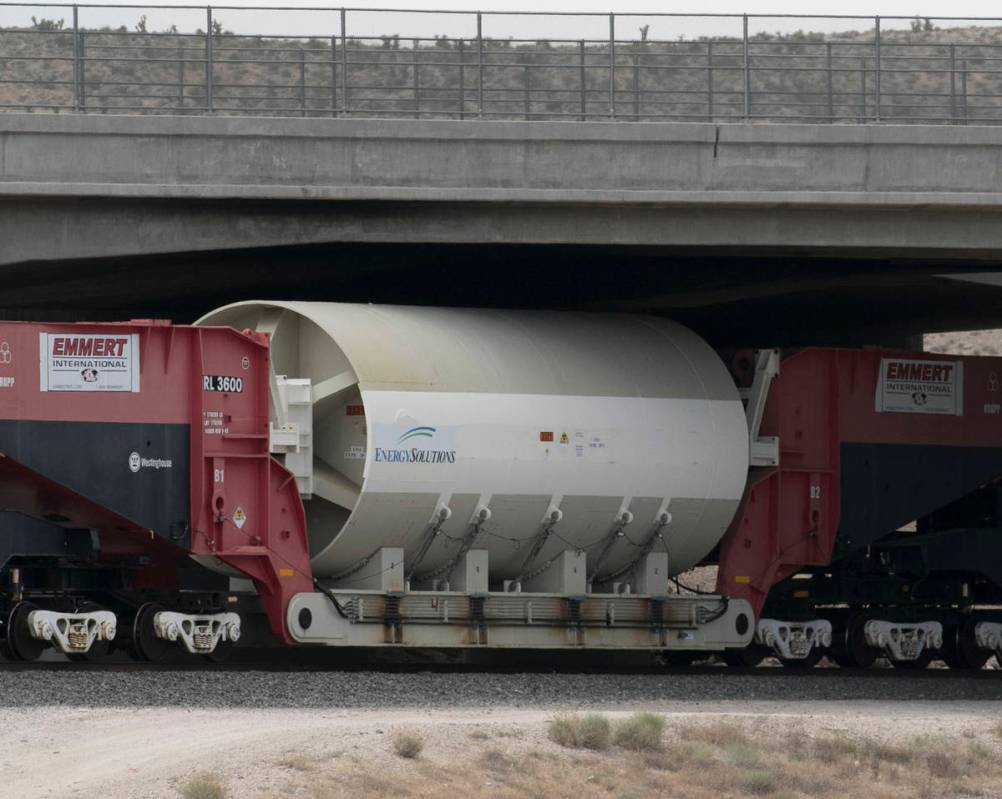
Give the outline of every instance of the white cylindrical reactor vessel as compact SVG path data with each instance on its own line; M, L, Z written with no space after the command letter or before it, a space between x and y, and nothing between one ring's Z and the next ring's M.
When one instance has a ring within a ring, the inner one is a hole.
M243 302L210 313L199 322L270 333L274 374L312 381L314 462L312 494L305 501L315 575L338 580L383 547L403 547L406 571L414 581L446 578L459 553L468 548L488 550L492 585L536 572L563 549L585 551L590 575L601 581L627 570L653 541L652 551L667 551L672 574L688 569L709 553L728 527L744 490L748 465L748 429L738 392L722 361L704 341L686 328L660 318L628 315L413 307L301 302Z

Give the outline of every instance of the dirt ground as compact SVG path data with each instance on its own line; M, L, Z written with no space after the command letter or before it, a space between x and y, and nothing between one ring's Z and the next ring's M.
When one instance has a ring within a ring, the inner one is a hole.
M637 710L652 711L666 720L662 746L636 753L613 743L599 751L562 747L548 738L548 726L560 708L366 711L37 708L0 710L0 766L4 775L3 795L21 797L102 797L106 799L252 799L360 797L617 797L677 796L695 799L759 795L779 799L798 797L1002 797L1002 702L761 702L750 701L607 708L600 711L615 725ZM401 732L416 735L424 746L417 758L405 759L393 747Z

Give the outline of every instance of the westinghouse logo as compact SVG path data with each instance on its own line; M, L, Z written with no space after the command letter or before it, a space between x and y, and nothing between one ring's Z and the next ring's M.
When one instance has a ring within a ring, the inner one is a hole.
M375 462L429 464L451 464L456 462L456 451L452 443L453 436L451 428L446 430L430 426L416 426L403 429L395 424L378 427L374 458ZM411 446L400 446L408 443Z
M171 459L157 458L143 458L139 453L134 451L129 456L128 461L128 465L131 472L137 473L142 469L152 469L156 470L165 469L171 469L173 465Z

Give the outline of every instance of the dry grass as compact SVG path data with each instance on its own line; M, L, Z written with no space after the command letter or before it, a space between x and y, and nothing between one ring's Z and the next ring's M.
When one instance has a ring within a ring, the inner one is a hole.
M424 758L395 765L362 753L318 760L314 771L285 771L282 797L299 795L313 799L376 799L384 796L424 798L456 796L472 799L617 799L676 796L686 799L839 799L849 796L883 799L956 799L1002 797L1002 748L993 729L984 724L967 736L887 740L837 732L808 733L793 723L782 727L759 720L668 720L652 714L637 714L612 725L604 715L565 715L552 720L545 730L527 728L524 737L482 740L459 730L451 739L435 738ZM545 739L555 727L561 740L569 728L579 737L584 729L604 728L609 736L604 748L590 749ZM624 748L623 741L648 743L657 740L661 748ZM648 733L659 729L659 739Z
M647 712L635 714L617 724L615 728L614 741L616 745L625 749L638 752L655 752L662 751L665 726L665 720L662 716Z
M194 776L180 786L179 792L182 799L226 799L228 793L225 784L219 776L211 773L202 773Z
M585 715L569 714L560 714L550 722L548 732L550 739L559 745L570 748L581 748L593 750L602 750L608 748L611 736L611 726L609 720L603 715L594 713Z
M773 771L761 769L747 772L741 780L741 786L749 795L756 796L768 796L774 794L777 788L779 783L777 775Z
M393 739L393 748L396 754L401 757L407 759L413 759L418 757L424 748L424 743L422 738L417 734L410 732L402 732L395 735Z

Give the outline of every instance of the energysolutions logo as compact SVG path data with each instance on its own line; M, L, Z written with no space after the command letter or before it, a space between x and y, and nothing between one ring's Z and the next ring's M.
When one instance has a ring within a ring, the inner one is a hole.
M374 451L374 462L379 463L418 464L452 464L456 462L455 429L451 427L437 427L425 425L376 425L376 431Z
M397 440L397 444L402 444L411 439L423 437L426 438L434 438L437 428L426 426L411 428L399 436Z

